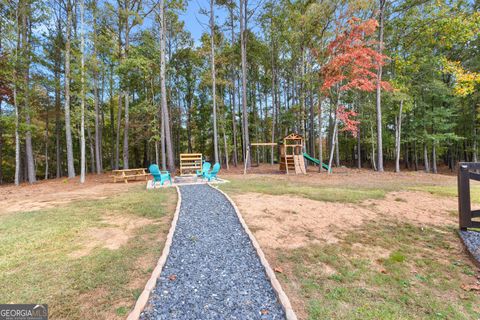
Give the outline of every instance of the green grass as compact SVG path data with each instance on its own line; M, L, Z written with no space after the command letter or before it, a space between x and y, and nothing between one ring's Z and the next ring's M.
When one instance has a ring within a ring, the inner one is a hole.
M298 196L315 200L332 202L355 203L368 199L380 199L384 197L387 191L379 188L351 188L347 186L337 187L316 185L298 182L290 182L278 179L259 178L239 179L231 178L229 183L220 185L220 188L228 193L245 193L250 192L274 195L289 195Z
M384 221L366 224L360 229L343 237L341 241L335 244L315 245L280 253L278 259L281 265L292 267L292 272L281 278L287 286L291 287L305 303L307 319L478 319L480 315L480 298L478 293L461 290L461 284L473 284L477 281L475 277L476 270L465 254L458 250L458 240L455 230L446 228L440 229L422 228L408 224L391 224ZM375 257L373 251L379 248L388 253L386 257ZM333 274L324 272L322 265L327 265L335 270ZM366 252L357 250L355 244L360 243Z
M411 190L427 192L434 195L445 197L457 197L458 193L457 186L455 185L450 185L446 186L422 186L414 187L410 188ZM480 203L480 185L471 184L471 201L475 203Z
M174 189L162 189L162 191L148 192L141 187L132 189L127 193L103 200L73 202L65 206L37 211L10 214L0 218L0 297L0 303L48 303L51 319L92 319L113 318L124 315L132 307L140 288L131 285L132 281L140 277L148 277L148 270L139 270L136 262L141 258L146 256L155 261L160 254L163 244L158 235L168 230L168 222L158 223L159 219L173 212L176 199ZM74 258L69 255L81 247L82 236L88 228L105 226L101 216L113 212L120 215L146 217L157 223L139 228L127 244L114 251L97 247L89 255L79 258Z

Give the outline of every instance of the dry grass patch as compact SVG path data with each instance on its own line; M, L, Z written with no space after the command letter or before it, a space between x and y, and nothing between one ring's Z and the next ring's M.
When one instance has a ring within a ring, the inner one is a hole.
M457 218L450 213L457 208L455 199L441 198L422 192L403 191L387 194L384 199L368 199L356 204L321 201L312 200L296 196L281 195L277 196L254 193L244 193L231 195L251 228L262 245L274 249L290 249L318 243L336 243L343 234L347 234L352 230L371 220L386 219L399 222L407 221L413 224L421 226L433 225L438 226L454 226ZM403 201L398 201L399 197Z

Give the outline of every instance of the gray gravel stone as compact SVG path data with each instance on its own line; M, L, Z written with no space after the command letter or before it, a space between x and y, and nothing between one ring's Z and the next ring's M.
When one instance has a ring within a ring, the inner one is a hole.
M466 247L473 257L480 263L480 232L476 231L466 230L460 230L459 233Z
M179 217L168 258L145 310L141 315L140 319L239 319L243 320L254 319L285 319L285 315L248 236L243 229L233 208L229 202L221 193L206 185L180 186L182 200Z

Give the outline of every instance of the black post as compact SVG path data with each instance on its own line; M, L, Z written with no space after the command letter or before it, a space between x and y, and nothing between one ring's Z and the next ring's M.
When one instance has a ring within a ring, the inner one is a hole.
M462 231L472 226L471 217L472 219L471 212L470 192L470 188L469 165L466 163L460 163L458 173L458 194L459 216L459 227Z

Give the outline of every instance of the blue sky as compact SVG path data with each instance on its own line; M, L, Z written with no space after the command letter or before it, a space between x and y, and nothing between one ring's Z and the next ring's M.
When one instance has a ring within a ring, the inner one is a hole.
M209 20L209 16L200 13L201 9L205 9L208 13L209 9L210 1L208 0L189 0L187 9L185 13L180 14L180 19L185 22L185 28L191 33L194 40L197 45L201 37L202 33L209 32L208 26ZM215 6L215 11L216 21L215 21L217 25L223 24L228 14L226 10L220 7Z

